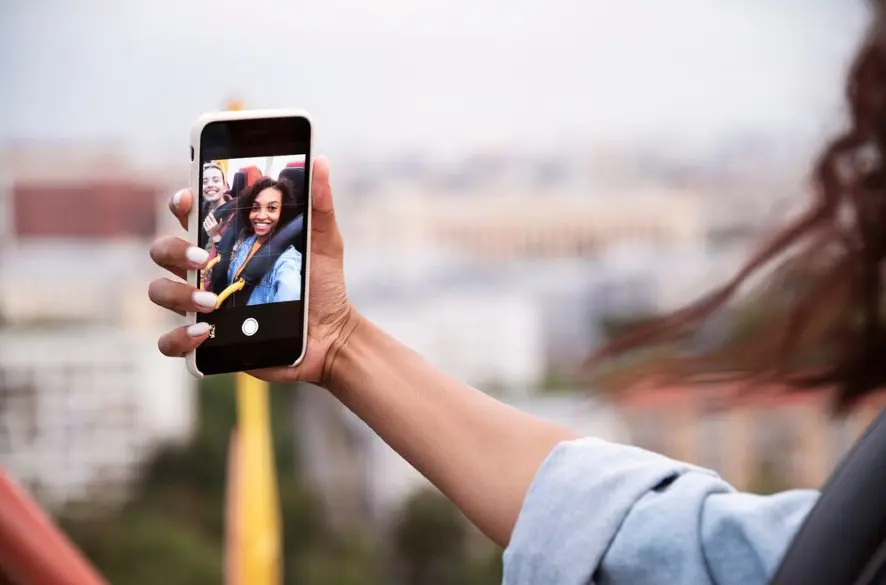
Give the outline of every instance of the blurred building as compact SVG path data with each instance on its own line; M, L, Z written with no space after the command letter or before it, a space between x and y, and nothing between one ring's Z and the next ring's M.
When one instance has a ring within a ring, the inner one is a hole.
M746 248L741 245L709 247L687 246L658 246L650 242L635 241L622 243L603 251L594 267L597 285L594 292L594 304L598 315L636 316L668 312L695 300L732 279L747 258Z
M496 387L521 392L535 387L543 378L547 367L543 309L532 292L488 264L478 264L457 251L431 247L402 248L385 246L369 247L350 239L355 251L345 254L349 296L360 312L436 366L462 380L489 388Z
M532 299L539 313L540 343L544 358L545 372L549 379L553 375L574 373L576 366L584 360L600 340L598 307L594 304L595 292L599 286L599 263L596 259L576 258L532 260L502 264L488 268L488 278L504 291L518 291Z
M515 185L485 186L481 189L464 189L455 194L449 190L392 184L388 190L372 198L365 206L352 208L349 223L350 235L369 245L389 245L407 247L435 246L456 249L472 257L495 261L536 258L562 258L591 256L603 248L619 241L639 239L661 246L677 245L704 246L706 234L702 202L699 193L662 187L624 187L616 192L597 192L575 188L534 189Z
M544 377L546 368L544 343L539 305L531 296L519 290L505 291L466 284L460 287L452 286L443 290L403 291L395 298L378 299L374 302L364 302L359 305L362 314L440 369L459 379L481 387L506 389L510 392L523 392L536 386Z
M156 359L156 342L140 332L109 326L63 328L51 322L38 327L8 326L0 330L0 464L46 505L56 506L73 501L92 501L99 504L117 503L138 473L139 465L159 442L182 440L189 435L193 416L189 393L190 387L178 362Z
M707 387L648 387L627 393L618 400L618 407L629 430L632 442L636 445L714 470L739 489L756 492L798 488L819 488L843 456L886 404L886 395L876 395L863 402L848 417L838 419L830 416L827 409L827 394L823 392L785 393L784 388L761 386L742 397L736 397L737 386L721 384Z
M337 528L348 531L368 530L372 525L372 506L366 490L367 478L378 471L366 454L366 438L354 421L354 417L336 399L323 389L302 383L296 390L297 401L294 413L297 432L298 459L305 478L323 499L326 515L331 524Z
M346 257L350 296L361 311L374 318L434 363L463 378L481 383L464 367L469 360L486 370L510 363L514 371L497 376L512 386L526 382L527 368L523 354L531 354L538 380L550 374L573 371L605 337L601 324L609 318L629 318L657 314L693 300L731 277L744 256L724 248L658 247L641 241L616 244L589 258L541 258L489 263L451 249L428 247L409 248L357 246ZM526 315L533 313L533 339L528 339L529 329L518 335L521 319L513 307L518 297ZM437 331L466 339L458 345L444 342L432 347L429 340ZM462 298L466 304L458 309L450 303L436 307L440 299ZM506 363L502 353L513 350L515 358ZM482 323L473 313L485 313ZM429 318L416 318L416 310ZM468 357L460 358L461 352L468 352Z
M155 339L177 321L151 304L145 295L147 283L160 273L146 253L150 240L173 221L166 207L174 175L135 167L111 149L26 147L0 153L0 331L0 464L51 506L87 498L106 502L120 498L153 447L161 443L188 439L194 422L193 384L181 363L160 356Z

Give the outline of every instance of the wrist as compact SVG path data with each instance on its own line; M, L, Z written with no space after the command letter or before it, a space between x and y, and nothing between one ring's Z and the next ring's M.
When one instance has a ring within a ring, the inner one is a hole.
M346 367L347 357L353 346L353 338L359 337L359 333L366 330L363 317L349 304L345 313L340 320L341 324L337 329L338 331L334 336L332 343L327 353L323 369L320 386L329 389L339 385L341 380L347 374L344 370Z

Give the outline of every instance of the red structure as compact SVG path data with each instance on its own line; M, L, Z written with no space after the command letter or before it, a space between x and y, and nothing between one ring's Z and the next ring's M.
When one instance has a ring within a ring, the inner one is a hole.
M81 554L75 546L54 524L42 509L0 468L0 585L107 585L107 583Z

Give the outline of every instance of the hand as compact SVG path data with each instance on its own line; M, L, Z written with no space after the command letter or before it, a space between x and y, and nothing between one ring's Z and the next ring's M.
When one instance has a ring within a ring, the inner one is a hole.
M220 235L221 225L211 211L204 220L203 224L203 228L207 235L214 240Z
M335 219L328 162L321 157L313 165L312 207L311 228L310 289L308 324L308 336L305 357L301 364L295 368L285 366L249 372L259 378L271 381L301 381L324 384L328 381L335 355L356 326L358 319L347 298L343 272L343 242ZM148 295L156 305L183 314L188 311L211 312L215 305L215 295L206 291L199 291L183 282L162 278L151 282ZM186 278L188 269L202 269L208 258L208 253L177 237L167 236L157 239L151 246L150 253L153 261L182 279ZM208 336L208 330L202 323L179 327L161 337L158 346L163 355L180 358L201 344ZM182 190L171 199L170 208L183 227L187 230L188 215L194 200L193 195L187 190Z

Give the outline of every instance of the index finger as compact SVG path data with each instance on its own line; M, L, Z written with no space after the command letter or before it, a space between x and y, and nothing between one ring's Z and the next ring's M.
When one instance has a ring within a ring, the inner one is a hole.
M191 192L187 189L182 189L174 194L169 203L169 210L175 215L183 229L188 230L188 217L192 206L193 198Z

